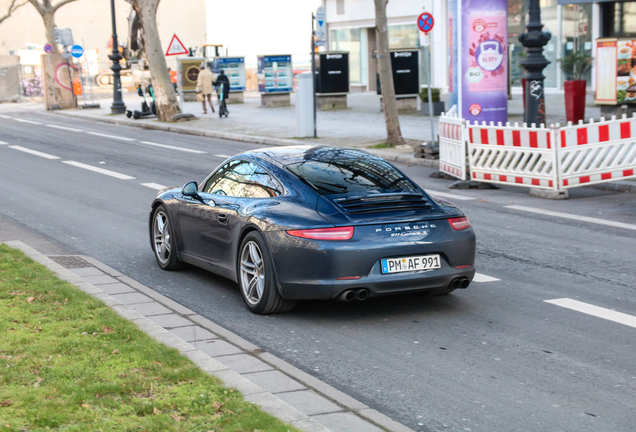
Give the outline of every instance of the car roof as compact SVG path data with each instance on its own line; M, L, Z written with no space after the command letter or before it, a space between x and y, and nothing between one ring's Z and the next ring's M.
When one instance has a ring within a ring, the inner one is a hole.
M261 159L280 167L301 162L310 160L321 161L333 160L333 158L361 158L378 159L378 157L360 149L352 148L325 146L300 145L298 146L284 146L267 148L254 150L243 153L243 155Z

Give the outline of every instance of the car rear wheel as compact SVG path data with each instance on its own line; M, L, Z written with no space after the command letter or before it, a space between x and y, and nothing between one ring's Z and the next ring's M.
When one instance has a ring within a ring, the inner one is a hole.
M153 217L152 236L153 234L153 246L156 260L160 267L165 270L175 270L182 267L182 263L178 258L171 223L165 206L161 205L155 210Z
M250 232L244 239L241 245L239 256L239 284L244 301L251 312L258 314L267 314L290 311L295 305L297 301L284 299L278 291L272 261L263 236L257 232Z

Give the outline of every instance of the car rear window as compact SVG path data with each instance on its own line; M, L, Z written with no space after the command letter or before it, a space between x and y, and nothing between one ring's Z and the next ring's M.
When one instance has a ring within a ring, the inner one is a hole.
M329 149L319 149L313 153L307 153L302 161L286 165L286 168L313 186L322 195L342 194L354 192L405 193L419 193L418 187L400 172L383 159L355 150L327 148Z

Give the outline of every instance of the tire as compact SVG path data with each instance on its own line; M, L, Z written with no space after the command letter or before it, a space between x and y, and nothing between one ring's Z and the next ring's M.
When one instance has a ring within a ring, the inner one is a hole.
M159 266L163 269L168 271L180 269L184 265L178 258L177 250L174 239L172 226L166 209L164 205L159 205L153 214L152 223L152 240L154 255Z
M244 239L239 250L238 263L238 282L245 304L250 311L256 314L269 314L290 311L295 305L297 300L288 300L283 298L278 291L272 260L266 243L262 235L255 231L249 233Z

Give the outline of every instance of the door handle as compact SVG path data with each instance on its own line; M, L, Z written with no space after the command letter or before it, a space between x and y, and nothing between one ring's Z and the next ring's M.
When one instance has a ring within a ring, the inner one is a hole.
M227 223L228 219L228 215L226 214L221 214L217 215L217 221L223 224Z

